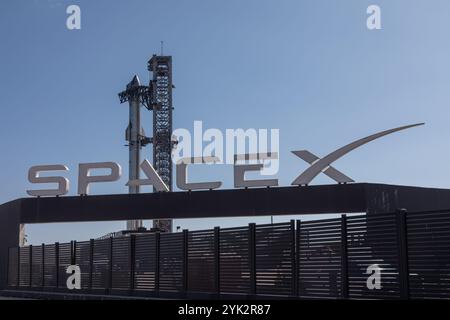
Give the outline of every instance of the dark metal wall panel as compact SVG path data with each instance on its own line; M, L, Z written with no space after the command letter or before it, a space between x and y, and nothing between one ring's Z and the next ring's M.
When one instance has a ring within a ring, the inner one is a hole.
M415 298L450 299L450 212L445 212L409 214L407 218L408 244L410 294L411 298Z
M59 275L59 288L67 288L66 279L67 281L68 275L69 274L66 274L67 267L71 265L72 261L72 243L61 243L63 244L59 244L59 271L58 269Z
M75 263L80 267L81 275L81 289L90 289L90 241L86 241L82 242L76 242L75 259Z
M214 230L201 231L189 232L188 239L188 290L198 292L214 292L218 289L215 286L215 274L214 235Z
M19 249L17 247L13 248L9 248L8 261L8 286L17 286L18 280L18 258L19 260L18 253Z
M20 286L23 287L29 287L30 285L30 247L21 247L20 250L20 275L19 273L20 279Z
M42 246L33 246L32 253L32 277L31 282L32 280L31 286L34 287L42 287L43 285L43 257Z
M336 298L341 296L341 290L342 286L341 279L342 275L341 254L341 219L327 219L329 220L309 221L301 221L299 248L298 247L299 260L298 272L299 274L299 295L303 297Z
M109 288L110 284L109 281L110 261L111 239L106 239L102 240L94 240L93 256L93 260L92 267L93 265L92 278L92 288L97 289L102 289Z
M55 288L58 280L60 289L66 289L66 268L74 262L79 265L82 273L82 289L90 289L91 280L93 289L132 289L139 291L169 292L223 293L290 296L298 293L300 297L311 298L390 299L404 298L427 299L450 299L450 212L403 213L374 215L362 215L333 219L298 222L295 234L292 223L256 226L252 224L247 227L164 234L150 234L119 238L92 241L17 248L9 249L8 284L13 288L19 280L20 288ZM380 268L380 288L369 288L370 280L375 277L367 271L370 266Z
M281 223L283 224L263 225L257 225L255 233L256 283L256 294L290 295L292 291L293 272L292 267L292 248L293 242L291 223Z
M142 235L136 236L135 247L135 265L134 288L136 290L155 291L155 284L157 267L156 254L156 238L155 234L150 234L148 235Z
M174 233L170 234L161 234L160 239L159 283L159 291L172 292L182 291L183 287L183 269L184 265L183 261L184 257L183 242L183 233Z
M394 299L400 297L399 256L397 225L395 214L385 214L381 215L347 217L347 224L348 259L349 277L349 294L350 298L390 298ZM368 273L369 266L378 266L381 270L381 289L369 289L368 284L368 279L374 273Z
M244 227L240 228L236 228L220 229L220 290L224 293L231 293L248 294L250 291L250 275L248 234L249 235L248 227Z
M113 241L112 264L112 289L123 289L125 290L130 288L131 275L130 271L130 237L126 237L122 238L114 238Z
M52 288L56 287L56 276L57 278L56 261L55 246L56 245L53 244L49 245L45 245L44 254L44 284L46 288Z

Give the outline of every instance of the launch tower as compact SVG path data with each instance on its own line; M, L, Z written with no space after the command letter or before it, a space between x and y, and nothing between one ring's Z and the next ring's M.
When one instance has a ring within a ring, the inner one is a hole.
M130 118L128 127L126 131L126 139L129 143L129 175L130 181L139 179L140 152L143 147L150 143L153 145L153 166L171 192L172 188L172 159L171 157L172 149L176 141L172 141L172 113L173 109L172 100L172 92L173 88L172 77L172 56L162 56L153 55L148 64L148 69L153 75L148 86L142 86L137 76L128 84L126 90L119 94L120 103L129 102L130 112L129 116ZM153 137L149 138L145 136L144 131L141 126L140 108L142 104L149 110L153 112ZM172 220L167 219L165 220L153 220L153 229L163 232L172 232ZM142 220L127 221L127 230L137 230L143 226ZM138 186L129 186L129 193L139 193L140 191Z
M153 112L153 138L150 140L153 145L153 166L169 189L172 192L172 162L171 155L173 146L175 142L172 139L172 128L173 124L172 117L173 106L172 101L172 91L173 87L172 76L172 56L161 56L153 55L148 64L148 70L153 74L153 78L150 82L150 108ZM153 220L153 227L164 232L172 232L172 220Z

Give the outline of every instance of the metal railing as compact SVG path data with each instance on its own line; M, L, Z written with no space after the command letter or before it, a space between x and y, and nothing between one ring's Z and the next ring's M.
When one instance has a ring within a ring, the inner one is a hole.
M35 290L50 292L68 292L66 285L66 268L70 265L79 265L81 272L81 293L114 294L137 296L182 297L243 297L268 296L290 298L366 299L450 298L450 212L407 213L403 211L392 214L349 216L334 219L307 221L291 221L287 223L264 225L251 224L245 227L182 232L169 234L157 233L82 242L11 248L9 252L8 284L10 289ZM379 287L367 285L372 281L379 281ZM379 274L373 273L374 268L378 270Z

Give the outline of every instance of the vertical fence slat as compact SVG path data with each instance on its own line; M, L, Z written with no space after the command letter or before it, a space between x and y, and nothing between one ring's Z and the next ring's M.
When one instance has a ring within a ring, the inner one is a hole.
M77 241L72 241L72 252L71 263L72 265L76 265L77 264L76 257L76 253Z
M158 231L155 235L155 262L156 260L155 268L156 266L155 275L155 292L159 293L160 279L160 234Z
M18 250L18 262L17 267L18 265L17 269L18 267L17 276L17 287L20 287L20 275L21 273L20 268L21 270L20 265L21 261L20 257L21 255L20 250L21 252L21 248L19 245Z
M73 265L76 265L80 263L77 260L77 241L73 241Z
M110 237L109 240L110 241L109 246L109 254L108 252L109 258L108 273L107 290L109 291L107 291L109 294L113 286L113 237Z
M184 292L188 292L188 271L189 273L188 266L188 247L189 231L187 230L183 230L183 288Z
M56 288L60 287L59 286L59 242L56 242L55 245L55 259L56 275L55 280L56 284Z
M42 252L41 250L42 258L42 279L41 281L42 287L45 287L45 244L42 244Z
M92 290L93 284L93 279L94 261L93 263L94 257L94 247L95 241L94 239L90 239L89 252L89 265L90 263L89 272L89 290Z
M220 289L220 227L215 227L214 230L214 256L215 256L214 260L215 272L214 271L215 286L217 294L220 294L221 290Z
M256 224L254 223L250 223L249 226L249 237L248 235L249 243L249 248L248 252L249 256L250 278L250 294L255 295L256 293Z
M297 287L298 283L297 272L297 268L296 247L296 235L295 224L295 220L291 220L290 230L291 234L291 269L292 279L291 286L292 290L291 295L296 296L297 294Z
M348 254L347 231L347 219L346 215L342 215L341 220L341 266L342 270L341 271L341 295L343 299L348 299L349 295L349 288L348 265Z
M136 239L136 235L131 235L129 245L130 249L129 266L130 271L129 286L130 291L134 291L135 277L135 266L136 262L135 255Z
M11 249L13 248L8 248L7 265L6 276L7 274L7 285L9 288L10 284L10 263Z
M301 273L300 266L300 256L301 252L300 248L301 242L301 220L297 220L296 223L296 296L298 297L300 294L300 271Z
M32 287L32 271L33 261L32 257L33 247L31 244L29 247L29 278L29 287Z
M400 299L409 299L410 295L409 288L409 276L408 253L407 230L407 212L405 209L397 210L396 222L397 221L398 246L399 254L399 264L400 286Z

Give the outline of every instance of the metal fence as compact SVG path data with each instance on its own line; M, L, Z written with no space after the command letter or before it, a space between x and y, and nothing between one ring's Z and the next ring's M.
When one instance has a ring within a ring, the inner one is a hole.
M11 248L9 252L8 284L11 289L66 292L66 268L70 265L78 265L81 270L81 293L91 293L170 297L254 297L271 296L295 298L394 299L442 299L450 299L450 211L442 212L409 213L403 212L380 215L343 216L336 219L308 221L292 221L288 223L261 225L251 224L247 227L191 231L169 234L158 233L80 242ZM375 288L368 286L372 273L369 267L376 267L379 272L380 285Z

